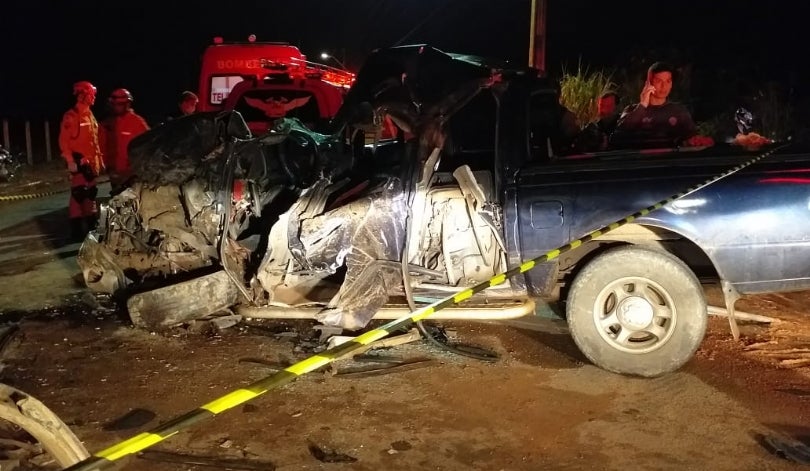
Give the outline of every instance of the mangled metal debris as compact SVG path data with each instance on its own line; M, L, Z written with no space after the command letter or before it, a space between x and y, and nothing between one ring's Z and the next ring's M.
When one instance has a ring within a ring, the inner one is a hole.
M220 470L241 470L272 471L276 469L276 465L271 462L240 458L231 458L189 454L158 450L146 450L136 455L141 459L157 462L170 463L187 466L198 467L205 467Z
M379 376L399 372L409 371L435 365L438 363L436 360L424 357L416 357L414 358L384 359L375 361L377 364L358 367L338 368L334 368L332 372L333 376L340 378L348 378L355 379Z
M794 440L775 435L758 435L758 440L772 453L794 463L805 465L810 465L810 446Z
M347 454L322 446L318 445L313 442L311 442L307 445L311 455L319 461L327 463L349 463L356 462L358 459Z
M98 229L83 243L78 259L87 285L98 292L128 293L130 314L134 324L157 330L188 322L237 304L236 313L249 318L285 310L311 309L309 316L329 325L355 330L364 327L392 298L403 295L403 276L419 290L436 293L457 290L488 278L506 268L505 247L500 234L500 210L491 172L476 172L464 165L453 167L454 172L439 172L442 155L452 146L448 123L452 116L482 93L495 94L492 67L466 57L456 57L425 47L401 49L372 56L333 122L334 134L324 135L313 132L294 119L281 119L267 134L253 138L238 112L204 113L168 123L132 140L130 154L137 180L103 207ZM506 304L492 304L482 315L518 317L532 311L533 303L507 285L487 295ZM376 132L387 117L415 138L365 148L363 132Z

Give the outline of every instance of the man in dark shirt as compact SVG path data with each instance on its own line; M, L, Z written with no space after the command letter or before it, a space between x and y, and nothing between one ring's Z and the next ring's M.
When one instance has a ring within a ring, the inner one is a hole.
M689 112L683 105L667 101L672 88L673 66L658 61L649 68L646 82L640 96L640 102L627 107L619 119L616 130L610 140L611 147L671 147L681 145L697 134L696 127Z
M598 116L597 125L600 130L608 135L612 134L615 131L619 117L619 113L617 109L619 98L617 93L609 91L600 96L597 106L597 112Z

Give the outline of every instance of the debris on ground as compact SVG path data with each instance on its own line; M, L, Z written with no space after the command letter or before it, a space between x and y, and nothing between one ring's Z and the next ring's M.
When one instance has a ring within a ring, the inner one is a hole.
M345 463L356 462L357 458L318 445L310 441L308 448L311 455L321 462L330 463Z
M242 321L242 316L240 315L232 314L214 318L210 322L219 330L223 330L232 327L236 325Z
M407 441L402 440L400 441L396 441L391 443L390 447L387 451L388 454L391 455L397 454L401 452L410 450L414 447Z
M744 321L769 324L780 322L779 320L772 317L740 311L735 310L735 318L739 321ZM707 314L722 317L728 317L728 310L723 307L709 305L707 308Z
M157 450L147 450L137 454L138 458L153 461L180 464L188 466L197 466L208 467L223 470L275 471L276 467L275 464L265 461L231 458L224 458L208 456L186 454Z
M227 449L232 447L233 443L233 441L229 439L224 439L219 443L219 447Z
M140 408L137 408L132 410L120 417L103 425L101 430L110 431L119 431L142 427L151 421L156 417L156 414L152 411Z
M422 335L415 329L412 329L404 334L391 337L387 337L371 343L340 357L336 358L336 361L353 356L361 354L372 349L381 348L387 348L402 345L420 340ZM346 342L351 340L356 337L332 337L328 345L328 348L332 348ZM333 341L331 340L337 338L338 340Z
M333 364L332 375L341 378L363 378L377 376L397 372L409 371L434 365L438 363L436 360L425 357L421 357L405 359L396 359L388 357L376 362L379 364L352 368L344 368L338 367Z
M260 358L247 357L245 358L240 358L238 363L248 363L260 365L268 369L272 372L279 371L284 369L288 367L293 363L287 359L283 359L276 361L267 360Z
M6 347L9 344L15 333L19 331L19 324L15 323L0 326L0 358L2 358L2 354Z
M810 465L810 446L797 442L797 441L776 436L759 435L758 439L768 451L775 455L792 462L805 465Z
M335 336L340 336L344 330L342 328L334 326L321 325L317 325L312 328L320 332L319 342L323 343L327 342L331 338Z

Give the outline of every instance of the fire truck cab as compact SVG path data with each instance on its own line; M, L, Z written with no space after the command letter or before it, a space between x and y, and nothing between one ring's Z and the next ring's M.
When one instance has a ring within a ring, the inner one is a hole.
M296 47L287 43L273 42L256 42L255 36L251 35L247 42L224 43L221 38L216 38L203 54L199 86L200 96L199 111L237 110L242 114L252 132L258 134L266 131L275 119L294 116L315 130L334 116L341 104L345 93L354 81L354 74L349 71L307 61L305 55Z

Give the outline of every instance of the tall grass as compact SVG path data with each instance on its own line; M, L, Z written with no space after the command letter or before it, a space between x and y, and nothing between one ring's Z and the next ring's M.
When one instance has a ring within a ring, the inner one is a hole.
M785 90L779 83L769 82L759 88L751 95L743 97L734 101L743 102L735 106L743 106L752 112L754 119L752 131L776 140L783 140L797 129L796 111L793 105L794 98L792 89ZM704 135L708 135L721 140L733 138L738 132L734 118L734 113L730 110L718 114L705 121L697 123L699 132ZM736 104L728 103L729 109Z
M753 112L760 125L760 132L767 137L778 140L786 138L790 133L795 124L794 119L794 110L792 104L793 98L793 90L784 90L778 83L770 82L760 89L753 98Z
M583 127L597 119L597 100L603 93L616 90L616 86L612 79L612 74L601 70L591 71L579 62L575 71L570 72L563 68L563 74L560 83L561 95L560 102L567 108L574 113L580 126Z

